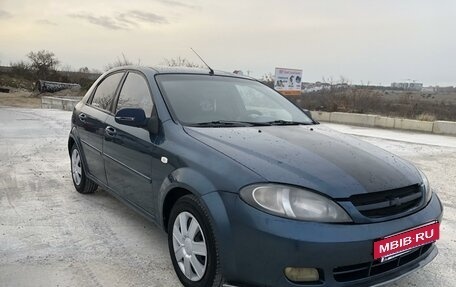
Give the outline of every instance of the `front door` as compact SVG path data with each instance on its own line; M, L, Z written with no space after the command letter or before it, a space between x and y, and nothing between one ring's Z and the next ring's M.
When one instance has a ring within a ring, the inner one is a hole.
M154 213L155 194L152 188L152 161L154 157L155 150L154 139L146 127L134 127L118 124L115 119L112 115L106 119L107 131L104 136L104 146L103 148L108 185L112 190L123 198L145 210L150 216L154 217ZM146 116L150 118L153 108L153 102L146 79L141 74L134 72L129 72L121 88L116 108L116 112L123 108L142 108L145 112Z

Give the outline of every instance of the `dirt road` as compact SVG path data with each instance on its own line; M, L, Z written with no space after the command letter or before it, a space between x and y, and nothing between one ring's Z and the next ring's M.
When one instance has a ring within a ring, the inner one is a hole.
M0 106L22 107L27 108L40 108L41 106L41 98L36 96L34 96L32 92L22 91L14 91L16 92L5 93L1 93L0 91Z

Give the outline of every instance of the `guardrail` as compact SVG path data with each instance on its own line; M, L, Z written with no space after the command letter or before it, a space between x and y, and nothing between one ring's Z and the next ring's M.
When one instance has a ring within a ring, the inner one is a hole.
M351 113L314 111L311 111L313 118L319 121L354 125L370 127L375 127L407 130L416 131L439 134L456 135L456 122L446 121L423 121L399 118L394 118L376 115Z
M45 96L41 98L41 108L58 109L72 111L77 103L82 99L80 98L63 98L57 97Z

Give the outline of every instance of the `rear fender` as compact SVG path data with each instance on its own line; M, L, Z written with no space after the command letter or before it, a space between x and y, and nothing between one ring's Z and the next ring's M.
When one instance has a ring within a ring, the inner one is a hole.
M68 145L68 152L70 159L71 157L71 151L72 143L74 143L77 147L79 151L85 171L87 171L87 164L84 152L82 148L82 145L77 135L77 131L76 127L73 126L69 134L69 137L67 145ZM86 176L90 176L88 177L91 178L90 174L86 173Z

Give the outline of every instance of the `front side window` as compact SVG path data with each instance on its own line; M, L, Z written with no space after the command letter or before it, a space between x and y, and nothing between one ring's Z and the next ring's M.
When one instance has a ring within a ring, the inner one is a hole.
M111 109L112 101L113 103L115 93L121 79L124 73L115 73L105 78L98 86L93 97L91 105L100 109L108 111Z
M122 87L117 105L116 112L123 108L141 108L144 110L147 117L150 117L153 108L153 104L147 83L145 79L139 74L130 72L127 77Z
M205 123L224 122L231 122L257 124L275 124L279 123L312 124L312 120L304 114L301 110L275 91L257 81L231 77L203 75L188 75L171 74L167 75L158 75L156 78L160 88L177 119L187 125L196 125Z

